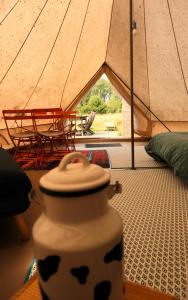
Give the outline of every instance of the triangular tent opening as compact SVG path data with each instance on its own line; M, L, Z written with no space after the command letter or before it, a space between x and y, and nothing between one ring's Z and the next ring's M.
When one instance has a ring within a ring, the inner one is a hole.
M110 82L113 88L117 91L119 95L121 95L123 100L127 102L130 106L130 94L129 90L125 85L114 73L108 66L104 64L102 67L95 75L87 84L84 88L79 94L73 102L68 108L68 110L74 109L83 98L83 97L87 95L88 93L94 86L101 77L101 74L105 74ZM135 103L135 131L138 135L149 136L151 135L151 121L149 117L147 117L147 114L143 112L145 108L145 112L149 110L144 106L142 107L143 111L142 111L140 107ZM100 72L103 71L104 73ZM139 101L138 98L137 101Z
M88 136L104 138L117 137L125 137L130 138L130 128L131 124L130 119L130 107L128 104L126 110L124 108L125 102L113 86L105 75L102 76L78 104L75 108L77 115L78 121L80 116L82 124L85 118L90 116L94 111L95 117L92 123L91 127L91 131L86 132L85 135ZM126 133L124 130L123 123L126 123ZM125 113L122 113L123 108ZM79 127L78 123L76 127ZM79 134L79 132L76 133Z

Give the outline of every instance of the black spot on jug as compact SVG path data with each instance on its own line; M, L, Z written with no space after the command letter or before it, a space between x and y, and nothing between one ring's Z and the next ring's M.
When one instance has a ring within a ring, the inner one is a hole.
M95 288L94 291L94 300L108 300L111 292L111 283L108 281L104 281L99 283L98 283Z
M46 257L44 260L39 259L37 263L38 270L40 275L43 280L44 281L46 282L51 276L57 272L58 268L61 258L59 256L55 255L51 256Z
M73 276L77 278L79 283L81 284L85 284L87 280L87 276L89 275L89 268L86 266L82 266L78 268L75 268L77 267L71 269L70 271Z
M119 243L115 246L114 247L114 248L105 255L104 260L105 263L109 263L113 261L121 261L123 257L123 239L121 239L120 243Z

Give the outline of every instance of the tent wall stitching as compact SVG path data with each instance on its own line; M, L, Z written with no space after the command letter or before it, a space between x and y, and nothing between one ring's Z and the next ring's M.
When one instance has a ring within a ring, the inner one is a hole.
M129 29L130 47L130 91L131 109L131 154L132 170L135 170L135 160L134 141L134 61L133 59L134 53L133 28L133 1L131 0L129 2Z
M150 91L149 93L150 89L149 75L148 64L148 56L147 45L147 41L146 43L147 39L146 24L146 20L145 5L145 0L143 0L144 16L144 27L145 41L146 57L147 74L148 89L149 99L149 108L150 106Z
M66 17L72 0L70 0L67 7L65 14L63 18L60 26L56 35L55 39L53 43L50 51L44 66L37 81L31 94L28 99L28 100L25 105L24 108L25 109L32 97L36 90L44 72L47 66L52 53L54 49L55 45L57 41L63 25L64 21Z
M152 115L170 132L172 131L163 123L164 122L160 120L156 115L157 114L154 114L148 106L140 99L138 95L134 93L134 95L145 107L146 108L147 108ZM126 83L121 79L117 73L113 71L109 65L108 66L109 68L112 73L115 74L115 75L126 87L130 92L130 89Z
M19 55L21 51L29 37L38 20L44 9L49 0L46 0L46 1L39 14L35 20L29 32L23 42L17 53L12 62L3 76L0 81L0 85L2 83L5 78L12 67L14 63Z
M14 9L19 2L21 0L17 0L13 6L4 17L0 22L0 25L2 25L5 20Z
M186 82L183 68L181 59L179 49L177 40L176 35L175 28L173 22L173 20L170 7L169 0L167 0L167 2L169 13L170 18L173 31L174 38L177 51L177 53L180 65L181 70L184 83L187 94L188 94L188 88Z
M104 69L105 65L104 63L99 70L93 75L89 81L79 93L72 101L65 109L65 111L66 111L70 110L73 106L74 102L78 102L77 101L78 98L79 100L80 96L87 87L88 86L92 85L90 84L96 76L98 78L97 74L98 76L98 74L102 74L102 70ZM96 79L95 83L97 81Z
M110 20L109 31L107 45L106 50L105 61L106 61L108 50L110 37L111 25L112 21L112 17L114 9L114 4L115 0L113 0L111 14Z
M108 63L108 67L113 74L124 84L129 91L130 91L130 88L127 84L127 82L126 84L124 80L123 82L123 79L111 68L109 64ZM146 105L136 93L134 93L134 95L145 107L149 110L148 106Z
M80 33L77 44L74 55L72 61L71 65L70 66L68 74L66 78L66 79L62 92L60 102L60 107L61 107L63 99L65 89L69 78L72 67L73 66L76 55L78 48L79 44L82 34L86 19L88 10L89 9L90 1L92 0L89 0L87 6L83 22Z

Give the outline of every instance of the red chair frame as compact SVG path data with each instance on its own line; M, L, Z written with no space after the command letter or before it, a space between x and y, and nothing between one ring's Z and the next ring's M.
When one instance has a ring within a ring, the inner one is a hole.
M68 136L64 129L62 109L60 108L42 108L40 109L33 109L32 112L35 130L39 137L41 141L40 148L40 164L46 161L50 161L56 159L61 159L66 153L70 152L68 141ZM42 124L41 124L40 120L43 120Z
M32 110L28 109L24 109L22 110L3 110L3 116L8 133L9 136L14 146L14 159L18 162L23 163L26 161L30 161L28 162L33 163L33 161L37 159L37 155L38 151L37 144L39 142L38 137L35 132L34 124L32 114ZM25 125L23 124L27 120L29 124ZM13 121L11 126L9 126L9 121ZM26 147L21 147L23 146L27 146L27 150ZM28 147L29 149L31 151L28 151Z

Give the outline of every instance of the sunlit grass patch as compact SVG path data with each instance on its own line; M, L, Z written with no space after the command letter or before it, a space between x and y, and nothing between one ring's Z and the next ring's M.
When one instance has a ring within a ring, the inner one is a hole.
M104 131L108 131L107 124L109 122L110 122L114 123L115 127L115 130L118 131L118 135L121 136L122 136L122 113L114 113L112 114L96 114L95 117L94 121L92 125L92 130L97 133L98 132Z

